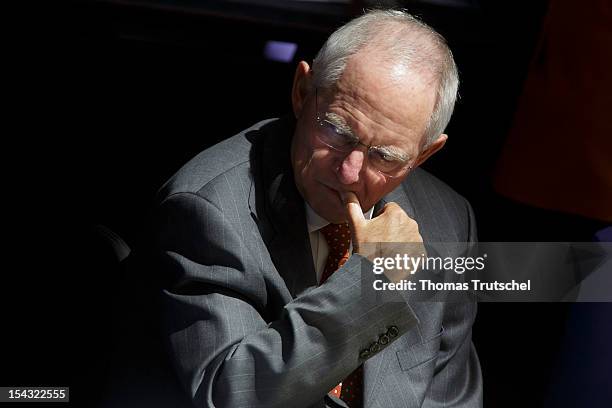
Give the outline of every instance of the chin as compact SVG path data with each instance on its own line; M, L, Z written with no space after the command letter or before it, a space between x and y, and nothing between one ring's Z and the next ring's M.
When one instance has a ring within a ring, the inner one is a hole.
M340 218L330 221L330 223L335 224L342 224L347 223L347 221L345 217L341 217L343 218Z
M344 216L341 217L337 216L335 217L323 217L326 218L330 223L335 224L341 224L346 222L346 220Z
M327 208L319 212L315 209L320 216L324 218L331 223L338 224L346 222L346 219L343 208Z

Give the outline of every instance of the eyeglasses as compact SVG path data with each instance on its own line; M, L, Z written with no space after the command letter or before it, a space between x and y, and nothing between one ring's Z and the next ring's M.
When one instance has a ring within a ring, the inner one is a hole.
M404 153L398 151L392 147L367 145L360 141L358 137L353 134L351 130L337 123L333 123L329 118L332 114L321 115L318 108L318 88L315 88L315 96L316 120L320 129L316 134L317 139L331 149L339 152L346 153L353 151L356 147L360 145L367 148L367 162L376 170L386 176L394 178L402 175L407 170L413 170L408 162L409 160Z

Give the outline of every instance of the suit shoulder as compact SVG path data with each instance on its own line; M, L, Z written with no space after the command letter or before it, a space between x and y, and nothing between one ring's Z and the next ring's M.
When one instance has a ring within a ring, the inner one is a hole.
M419 190L433 194L439 195L444 200L448 200L463 205L467 203L466 199L447 184L432 174L418 167L409 177L408 179L404 181L411 190Z
M256 124L227 139L222 141L199 153L184 165L162 186L157 195L159 201L177 193L192 193L199 194L216 180L223 179L230 177L233 183L240 183L249 182L250 162L253 144L253 138L262 127L275 119L267 119Z
M431 241L466 241L475 239L475 223L472 210L468 201L445 183L425 170L417 168L404 180L399 188L394 191L391 198L395 201L404 202L411 213L421 224L426 226L427 232Z

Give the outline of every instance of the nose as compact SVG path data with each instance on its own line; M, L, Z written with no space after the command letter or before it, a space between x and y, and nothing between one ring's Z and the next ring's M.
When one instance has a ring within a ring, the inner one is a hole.
M338 170L338 175L339 179L342 184L351 184L355 183L359 181L359 175L363 167L364 152L356 149L350 152L342 161Z

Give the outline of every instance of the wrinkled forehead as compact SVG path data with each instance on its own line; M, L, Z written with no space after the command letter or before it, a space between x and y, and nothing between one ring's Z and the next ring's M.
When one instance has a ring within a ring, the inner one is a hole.
M320 98L323 106L327 112L332 113L343 120L360 138L365 137L372 144L392 145L400 147L413 146L420 146L434 108L436 97L436 84L431 75L413 70L403 64L382 61L369 58L372 56L356 54L348 61L343 74L332 89L322 90Z

